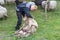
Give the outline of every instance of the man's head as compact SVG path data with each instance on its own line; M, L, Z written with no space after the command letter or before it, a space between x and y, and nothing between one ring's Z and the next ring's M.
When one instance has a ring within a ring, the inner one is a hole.
M30 10L33 11L37 10L38 6L37 8L37 5L32 5Z

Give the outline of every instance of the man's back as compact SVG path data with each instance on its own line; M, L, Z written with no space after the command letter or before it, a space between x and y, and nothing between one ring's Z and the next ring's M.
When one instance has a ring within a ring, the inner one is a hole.
M27 2L26 7L31 8L29 7L36 4L33 2Z

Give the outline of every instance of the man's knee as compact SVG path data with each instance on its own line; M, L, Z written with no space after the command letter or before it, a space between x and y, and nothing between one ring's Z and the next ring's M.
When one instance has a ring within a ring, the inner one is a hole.
M18 25L21 25L22 22L20 21L18 21Z

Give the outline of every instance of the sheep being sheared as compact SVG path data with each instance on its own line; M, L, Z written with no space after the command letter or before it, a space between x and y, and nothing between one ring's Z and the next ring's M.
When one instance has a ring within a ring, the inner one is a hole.
M55 9L57 5L57 2L55 1L49 1L48 4L47 8L48 10L53 9ZM42 3L42 7L45 8L46 2L47 1L43 1Z
M7 17L8 17L7 13L7 9L4 7L0 6L0 18Z
M16 32L16 36L19 37L27 37L35 32L36 32L36 30L38 27L38 25L36 21L32 18L28 18L21 29Z
M4 0L0 0L0 4L3 5L4 4Z

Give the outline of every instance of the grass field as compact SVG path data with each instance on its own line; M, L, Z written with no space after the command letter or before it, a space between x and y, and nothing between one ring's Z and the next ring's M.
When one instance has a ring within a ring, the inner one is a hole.
M16 38L15 36L9 37L5 36L8 35L12 34L16 31L14 30L17 22L17 18L15 10L15 4L9 5L5 5L6 9L7 7L9 17L8 18L7 20L0 20L0 40L60 40L60 3L58 2L57 8L54 10L48 12L48 21L45 21L45 17L43 9L40 7L39 7L37 11L33 12L31 12L31 16L32 14L33 16L37 22L38 24L39 25L37 30L35 34L34 32L34 34L29 36L30 37L24 38ZM3 38L3 36L4 36L4 37Z

